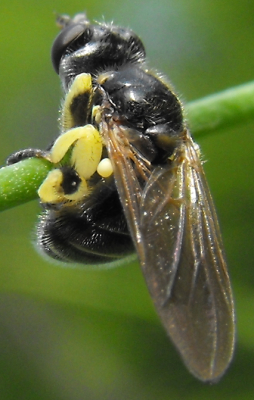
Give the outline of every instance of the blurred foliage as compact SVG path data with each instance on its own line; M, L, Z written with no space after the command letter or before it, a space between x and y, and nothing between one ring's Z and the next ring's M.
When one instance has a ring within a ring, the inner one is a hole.
M232 365L219 383L212 386L200 383L188 373L166 336L154 311L137 263L117 269L98 271L59 268L41 259L31 244L39 206L35 201L1 214L0 311L0 400L58 400L181 399L252 399L254 387L252 372L254 365L254 286L253 249L254 231L253 194L254 190L253 177L254 124L249 123L237 128L224 129L217 134L199 140L204 156L207 175L219 214L236 301L238 336L237 350ZM74 14L85 9L91 19L111 21L131 28L141 36L146 46L150 64L168 75L185 102L252 80L254 68L254 3L244 0L240 2L171 0L116 2L112 0L92 2L56 0L38 2L13 0L0 6L1 23L0 27L1 47L0 67L1 139L0 156L3 164L7 155L18 149L29 147L45 147L57 134L58 105L61 94L59 82L50 65L50 46L57 32L53 12Z

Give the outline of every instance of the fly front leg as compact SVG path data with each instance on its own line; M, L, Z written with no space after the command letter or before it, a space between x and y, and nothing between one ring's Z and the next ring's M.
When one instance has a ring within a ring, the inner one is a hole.
M6 161L6 165L11 165L26 159L31 158L42 158L46 159L50 161L49 156L50 153L47 151L38 149L28 148L29 149L20 150L12 154L8 157Z

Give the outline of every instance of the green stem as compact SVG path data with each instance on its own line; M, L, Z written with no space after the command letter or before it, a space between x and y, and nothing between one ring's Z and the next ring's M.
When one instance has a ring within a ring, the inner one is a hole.
M217 131L224 128L228 128L254 119L254 81L232 88L226 90L189 103L186 107L186 111L188 124L192 133L196 137L206 135L211 132Z
M45 178L52 167L51 163L43 159L31 158L0 169L0 211L16 206L37 198L37 190L41 183Z
M214 132L226 127L234 126L252 119L254 120L254 81L250 83L229 89L219 93L189 103L186 107L186 113L189 127L192 133L196 137ZM0 211L13 207L37 198L37 190L43 180L44 180L52 166L49 162L43 159L38 159L32 158L0 169Z

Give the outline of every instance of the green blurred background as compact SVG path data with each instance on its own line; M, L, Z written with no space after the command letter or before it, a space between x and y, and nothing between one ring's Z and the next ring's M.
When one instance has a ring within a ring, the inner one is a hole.
M235 297L237 316L237 348L233 362L223 379L217 385L204 385L191 376L168 339L155 313L137 263L116 269L99 271L60 268L45 261L35 252L32 243L33 231L40 208L36 201L1 214L0 263L0 400L47 400L106 400L145 399L150 400L183 399L253 399L254 391L254 272L253 263L254 247L253 178L254 122L198 139L206 160L205 169L215 200L222 228ZM0 116L1 136L0 159L3 164L6 156L18 149L29 147L45 147L57 133L57 121L61 92L58 78L52 70L49 57L51 44L57 32L53 12L74 14L85 9L90 19L112 21L121 25L130 27L140 35L146 46L150 64L169 76L185 102L246 82L254 79L254 1L161 0L98 1L58 0L11 0L0 4Z

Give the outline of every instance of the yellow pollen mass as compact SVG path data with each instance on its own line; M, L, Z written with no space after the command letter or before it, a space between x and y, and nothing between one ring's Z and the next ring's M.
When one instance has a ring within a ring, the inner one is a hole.
M88 125L71 129L58 137L51 150L50 158L51 162L56 164L60 162L69 150L72 145L73 147L71 157L71 164L75 169L79 175L86 179L90 178L96 170L101 158L102 152L102 140L99 131L94 128L93 126L88 124Z
M63 105L62 115L62 119L61 123L63 128L65 130L69 129L73 127L75 123L74 118L72 114L71 107L73 100L74 99L78 97L78 96L87 93L89 96L92 92L92 78L90 74L86 73L82 73L78 75L77 75L74 80L66 96L65 101Z
M51 171L50 171L46 178L39 188L38 190L38 194L42 203L49 203L54 204L63 201L63 192L64 191L60 190L62 181L63 179L63 175L60 169L56 169Z
M103 158L98 165L97 169L97 173L101 176L105 178L109 177L113 172L113 169L112 164L109 158Z

